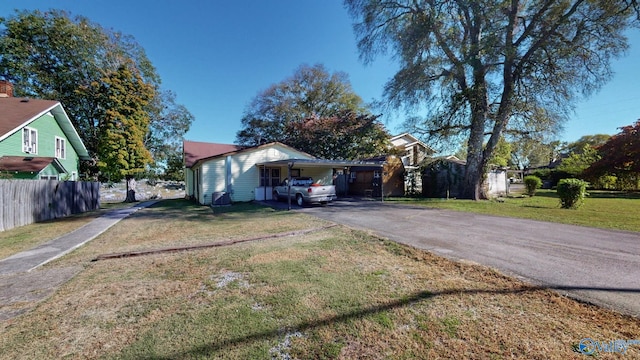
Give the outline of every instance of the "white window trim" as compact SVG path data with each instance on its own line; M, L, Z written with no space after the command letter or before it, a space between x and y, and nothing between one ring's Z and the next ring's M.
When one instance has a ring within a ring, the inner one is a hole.
M66 159L66 153L67 155L66 148L66 139L65 139L61 137L55 136L55 141L54 145L55 151L55 157L61 159ZM59 140L62 145L62 156L58 156L60 155L58 151L58 142Z
M33 154L37 154L38 152L38 130L30 127L24 127L22 131L22 151L26 153ZM24 143L24 134L25 130L29 132L29 139L28 143ZM34 134L35 132L35 141L32 137L32 134ZM30 150L32 151L27 151Z

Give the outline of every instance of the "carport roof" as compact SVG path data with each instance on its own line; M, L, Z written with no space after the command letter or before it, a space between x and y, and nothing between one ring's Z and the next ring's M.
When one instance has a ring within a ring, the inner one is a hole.
M383 161L350 161L336 160L314 159L286 159L282 160L259 163L255 164L258 166L288 166L291 162L295 166L303 165L306 167L330 167L334 168L349 167L376 167L381 168L385 165Z

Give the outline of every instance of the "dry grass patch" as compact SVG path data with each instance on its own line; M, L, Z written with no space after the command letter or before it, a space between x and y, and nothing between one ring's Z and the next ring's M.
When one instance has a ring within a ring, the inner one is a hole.
M583 337L603 340L640 339L640 320L574 301L549 290L539 289L481 266L455 262L343 227L335 227L299 237L289 237L198 251L89 262L94 253L120 251L122 246L155 247L154 236L161 243L213 240L245 234L246 227L266 233L313 225L305 215L254 208L218 217L187 206L180 216L167 210L167 219L156 209L143 209L73 255L49 266L83 263L86 269L33 311L0 324L0 358L81 358L156 359L180 358L243 359L299 358L304 359L402 359L447 358L497 359L508 358L559 359L584 358L573 349ZM160 225L162 219L183 230L183 237ZM640 357L640 345L627 350L627 358ZM619 358L617 354L599 354L599 358ZM211 237L200 237L205 228Z

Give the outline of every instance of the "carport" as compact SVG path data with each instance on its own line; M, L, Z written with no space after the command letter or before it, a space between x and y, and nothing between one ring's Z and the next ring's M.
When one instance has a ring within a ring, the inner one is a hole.
M378 168L382 173L385 163L384 161L350 161L318 159L294 159L296 158L256 163L256 165L259 169L260 183L260 187L256 189L256 195L258 198L258 192L263 192L259 199L266 200L270 200L273 187L276 184L268 182L271 174L278 169L286 169L285 175L289 180L293 177L302 176L311 176L315 178L326 179L330 177L332 184L336 185L336 191L339 196L348 194L349 186L349 177L352 169L363 168Z

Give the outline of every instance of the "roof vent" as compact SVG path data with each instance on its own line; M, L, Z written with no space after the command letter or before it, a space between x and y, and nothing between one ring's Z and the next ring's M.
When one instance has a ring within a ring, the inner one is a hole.
M19 101L25 103L29 102L29 98L24 98Z

